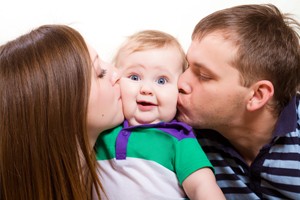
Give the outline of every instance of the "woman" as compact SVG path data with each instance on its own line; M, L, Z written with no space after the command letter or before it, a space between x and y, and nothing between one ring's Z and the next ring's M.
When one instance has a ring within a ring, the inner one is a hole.
M119 86L116 83L118 79L113 73L109 66L102 62L93 48L87 46L83 38L76 30L64 25L44 25L0 47L0 161L0 200L25 199L31 200L38 199L65 199L80 200L92 198L92 189L95 185L98 196L101 185L96 174L96 164L93 149L96 139L100 132L115 126L123 121L123 117Z

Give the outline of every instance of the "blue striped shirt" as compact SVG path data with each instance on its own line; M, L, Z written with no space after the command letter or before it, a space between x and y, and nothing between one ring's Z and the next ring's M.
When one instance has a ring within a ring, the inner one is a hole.
M244 160L231 144L222 136L218 133L210 130L197 130L197 136L198 140L204 150L215 168L215 172L218 183L225 195L227 199L241 199L245 200L262 199L300 199L300 113L299 96L293 98L289 104L284 108L279 117L275 128L271 142L263 147L251 165L249 167Z

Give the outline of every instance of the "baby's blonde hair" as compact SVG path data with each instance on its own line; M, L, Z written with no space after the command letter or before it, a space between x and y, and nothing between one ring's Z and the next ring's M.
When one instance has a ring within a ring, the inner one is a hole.
M144 30L142 31L136 32L136 33L128 37L127 39L121 46L117 52L115 58L114 56L113 62L117 68L118 66L119 68L119 63L121 55L125 54L123 53L130 54L139 51L149 50L152 49L161 48L169 46L173 46L177 48L178 48L182 58L182 66L184 71L187 67L187 63L185 53L181 45L176 38L169 34L161 31L155 30Z

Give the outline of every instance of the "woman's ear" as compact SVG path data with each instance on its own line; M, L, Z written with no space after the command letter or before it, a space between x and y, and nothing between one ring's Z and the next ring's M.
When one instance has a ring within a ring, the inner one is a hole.
M247 105L247 109L250 111L254 111L261 108L268 103L269 100L273 97L274 93L274 89L273 85L270 81L266 80L262 80L255 83L251 86L252 90L252 94L248 101Z

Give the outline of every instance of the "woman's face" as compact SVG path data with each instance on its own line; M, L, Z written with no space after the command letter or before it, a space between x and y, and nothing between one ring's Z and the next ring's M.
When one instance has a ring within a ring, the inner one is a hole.
M99 57L97 53L93 48L89 46L89 50L93 64L91 76L91 84L89 101L88 105L87 122L88 133L92 140L97 138L100 132L112 128L117 125L121 123L124 119L122 110L122 106L119 83L118 85L119 76L116 69L107 63L103 62Z

